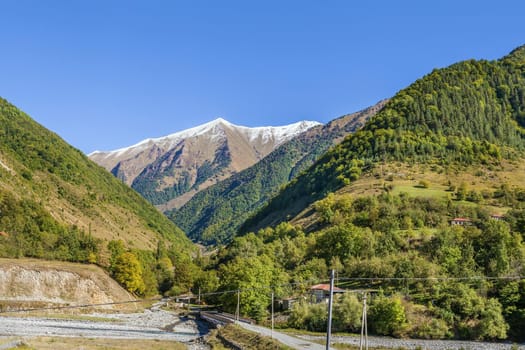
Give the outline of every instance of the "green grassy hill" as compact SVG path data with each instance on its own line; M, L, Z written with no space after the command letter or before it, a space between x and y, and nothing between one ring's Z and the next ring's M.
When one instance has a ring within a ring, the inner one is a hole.
M168 246L174 245L185 251L191 250L191 244L183 232L134 191L65 142L58 136L43 127L5 100L0 98L0 232L0 257L17 257L24 256L74 261L98 260L100 264L107 264L106 243L112 240L122 240L125 246L136 249L155 250L160 242Z

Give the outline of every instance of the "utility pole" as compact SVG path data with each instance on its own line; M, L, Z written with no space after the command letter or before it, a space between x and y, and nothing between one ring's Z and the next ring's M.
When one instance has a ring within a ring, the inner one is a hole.
M368 350L368 344L367 323L367 295L365 291L363 294L363 306L362 317L361 328L360 345L359 350L363 350L363 341L364 339L365 349Z
M237 293L237 302L236 313L235 318L236 316L236 321L239 322L240 310L240 290L238 290Z
M273 339L274 323L274 291L272 291L271 296L271 336Z
M328 312L327 336L326 343L326 350L330 350L331 335L332 319L332 314L333 294L335 273L335 271L333 268L331 271L330 280L330 286Z

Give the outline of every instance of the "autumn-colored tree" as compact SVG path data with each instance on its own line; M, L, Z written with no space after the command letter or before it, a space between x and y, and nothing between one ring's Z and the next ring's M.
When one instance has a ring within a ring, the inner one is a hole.
M137 257L132 252L124 252L116 258L115 262L112 268L115 280L130 292L135 294L142 295L146 288L142 276L142 267Z

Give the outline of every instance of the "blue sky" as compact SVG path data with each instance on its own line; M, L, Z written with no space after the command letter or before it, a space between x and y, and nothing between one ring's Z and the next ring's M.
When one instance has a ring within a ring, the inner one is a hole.
M236 124L250 126L283 125L306 119L326 122L344 114L355 112L395 93L432 70L466 59L496 59L525 43L525 2L520 0L508 1L387 1L308 1L246 1L154 0L142 1L91 0L1 0L0 95L16 105L44 126L56 132L72 145L87 153L96 150L109 150L127 146L149 137L159 137L222 117Z

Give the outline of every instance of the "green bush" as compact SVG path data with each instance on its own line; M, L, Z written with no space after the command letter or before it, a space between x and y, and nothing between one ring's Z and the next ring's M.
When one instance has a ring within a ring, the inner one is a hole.
M418 186L418 187L422 188L426 188L425 189L430 187L430 185L428 181L424 180L420 180Z
M500 303L495 299L492 298L487 300L484 308L480 315L480 320L476 328L476 338L479 339L489 340L504 339L506 338L509 327L502 314L502 308Z
M325 303L315 304L311 304L305 301L301 301L293 305L289 321L289 326L294 328L305 329L311 331L326 331L327 323L327 306Z
M436 318L431 318L420 321L410 332L410 337L428 339L440 339L449 338L452 334L448 325L446 321Z
M374 332L381 335L397 335L402 332L406 324L406 317L404 308L399 297L397 296L387 297L381 294L374 298L370 306L370 325Z
M362 310L362 304L354 293L346 293L335 303L334 307L332 329L335 331L343 331L358 332L361 326Z

